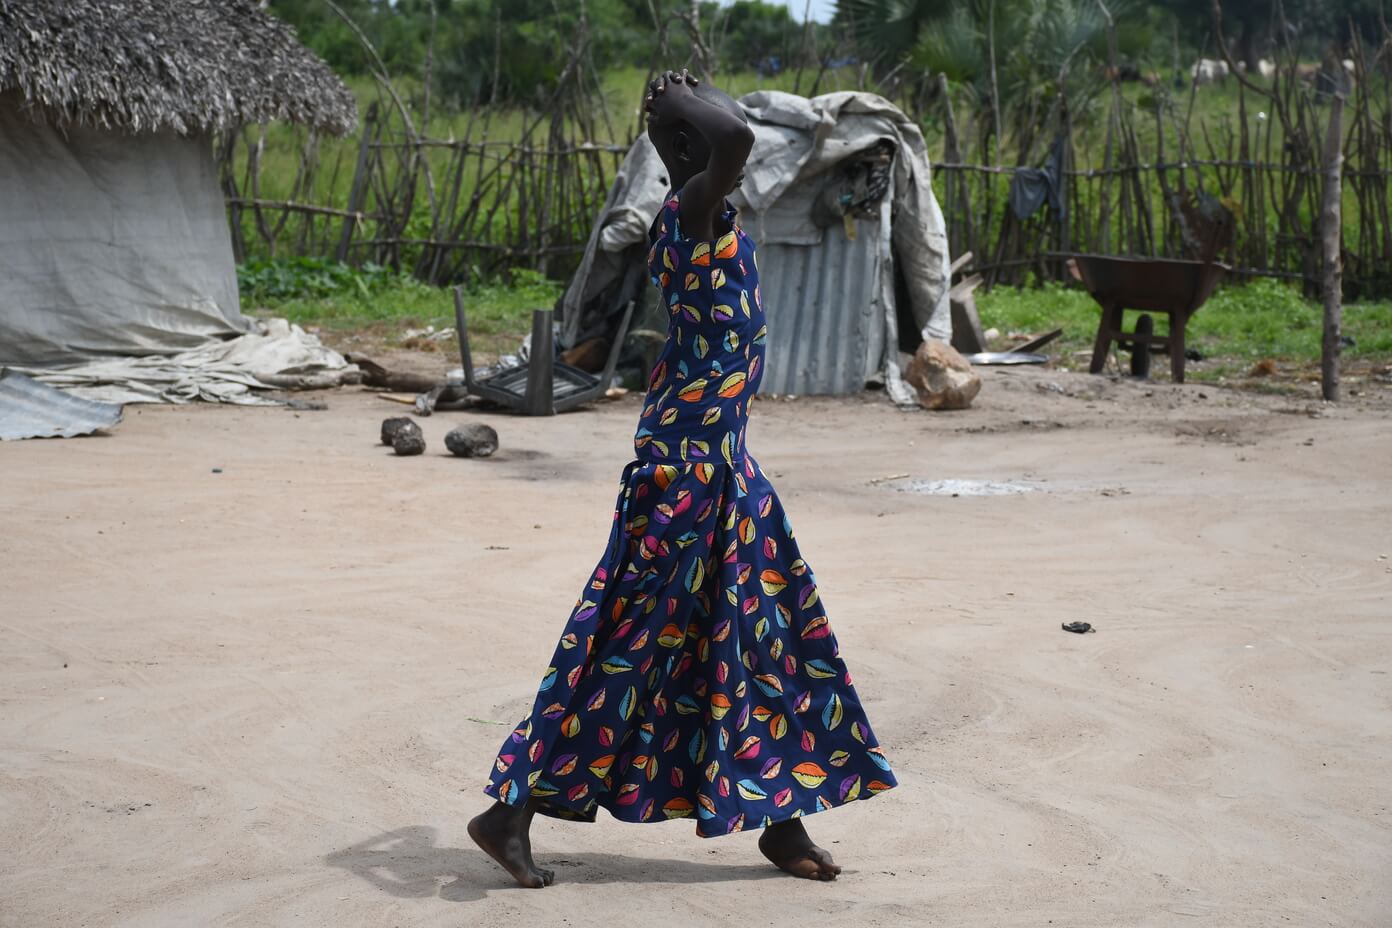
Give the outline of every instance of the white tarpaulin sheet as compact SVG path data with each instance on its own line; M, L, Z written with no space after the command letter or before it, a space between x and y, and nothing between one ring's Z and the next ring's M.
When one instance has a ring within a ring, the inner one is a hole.
M241 315L226 213L207 136L182 137L171 132L130 135L79 127L58 128L22 110L15 94L0 94L0 364L23 365L67 364L96 356L169 354L246 332L249 322Z
M767 283L777 276L783 289L763 288L770 320L769 359L765 383L788 392L849 392L876 377L884 377L896 401L912 402L912 393L899 380L895 288L896 276L909 300L907 315L924 338L951 339L951 318L948 297L949 259L944 218L930 187L930 167L920 130L896 106L873 94L845 92L810 98L763 90L740 99L756 136L743 185L731 198L761 250L761 267ZM627 154L594 227L582 262L563 299L563 342L569 345L593 333L594 301L612 289L634 259L633 247L646 245L649 225L668 190L664 167L645 136ZM864 231L851 241L839 224L825 227L813 220L813 208L835 166L873 150L883 138L895 147L892 182L880 220L861 224Z
M193 349L169 356L120 357L100 358L61 368L28 368L16 365L9 368L78 397L110 403L166 402L183 403L198 400L249 405L278 403L263 393L276 388L329 387L353 379L359 370L336 352L324 347L317 337L280 319L253 321L253 332L225 341L210 340Z

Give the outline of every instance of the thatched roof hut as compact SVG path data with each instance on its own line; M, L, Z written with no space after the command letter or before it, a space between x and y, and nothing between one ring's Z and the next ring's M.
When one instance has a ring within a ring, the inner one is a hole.
M167 353L246 330L239 304L226 215L213 160L211 133L245 124L285 119L338 135L354 128L355 99L326 64L298 42L291 29L249 0L0 0L0 204L0 277L8 291L0 306L0 363L55 364L91 355Z
M243 124L288 120L340 135L354 128L354 98L326 64L298 42L292 30L248 0L0 0L0 91L17 90L30 104L42 106L68 123L131 132L170 130L183 134L221 130Z

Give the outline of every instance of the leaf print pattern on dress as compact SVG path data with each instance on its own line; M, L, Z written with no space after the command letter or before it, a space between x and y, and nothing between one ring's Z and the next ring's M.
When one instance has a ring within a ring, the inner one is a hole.
M695 818L698 835L712 837L797 817L876 795L896 785L844 665L813 574L801 554L777 495L745 446L746 421L759 385L766 334L754 245L725 210L726 231L713 242L692 242L680 236L678 195L671 196L658 218L648 264L670 310L668 339L653 371L634 441L636 458L623 474L607 550L585 586L541 682L531 714L509 735L493 766L486 793L510 805L534 802L543 814L589 822L602 807L618 819L635 822Z

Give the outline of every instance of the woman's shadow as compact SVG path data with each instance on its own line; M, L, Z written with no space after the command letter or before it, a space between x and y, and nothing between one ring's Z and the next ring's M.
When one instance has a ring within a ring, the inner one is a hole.
M437 847L437 830L428 826L412 826L391 831L327 855L324 860L330 865L343 868L390 894L402 898L436 897L455 902L479 901L490 891L516 886L512 880L491 858L476 848ZM779 876L771 866L725 865L679 860L643 858L607 853L574 858L542 857L537 863L557 871L557 880L572 883L704 883L756 880Z

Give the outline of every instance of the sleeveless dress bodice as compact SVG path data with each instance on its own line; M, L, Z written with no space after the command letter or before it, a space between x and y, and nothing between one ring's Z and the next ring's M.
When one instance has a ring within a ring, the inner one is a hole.
M737 225L735 211L727 204L722 218L728 230L713 241L696 241L681 234L678 195L669 196L654 224L648 266L654 285L659 288L668 316L668 338L653 370L634 442L638 459L669 463L684 463L720 460L730 466L743 457L746 420L762 375L767 329L762 305L754 243Z

